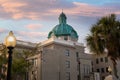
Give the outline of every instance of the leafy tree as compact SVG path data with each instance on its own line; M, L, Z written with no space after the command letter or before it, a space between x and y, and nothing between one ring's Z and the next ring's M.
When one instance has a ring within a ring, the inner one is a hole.
M25 79L25 77L27 69L30 64L28 64L26 60L27 58L28 57L34 54L31 53L33 52L23 50L22 52L19 52L16 50L13 56L12 69L12 75L13 75L12 79L15 80L20 80L18 79L23 80Z
M5 47L3 48L1 48L2 47L4 46L2 45L0 45L0 74L0 80L2 79L5 80L6 76L5 71L6 73L7 67L7 65L6 67L7 63L7 51Z
M24 80L25 78L25 76L28 66L30 66L30 64L28 64L26 60L27 58L28 57L33 55L32 52L31 52L27 50L25 50L21 51L17 50L12 51L15 52L11 55L13 56L12 65L12 80ZM6 75L5 72L7 72L7 65L6 67L7 63L7 59L8 60L6 55L8 54L7 50L8 52L7 48L3 48L5 49L1 49L0 52L0 80L2 79L5 80L6 79ZM2 70L4 70L4 73L2 73Z
M117 62L116 62L119 58L120 60L120 21L117 20L115 14L111 14L111 15L103 17L99 20L98 20L96 24L93 25L90 31L91 33L87 36L86 41L87 41L87 45L92 53L98 54L98 55L102 54L106 54L107 52L108 58L109 56L112 61L113 62L114 74L116 77L117 79L118 77L116 67Z

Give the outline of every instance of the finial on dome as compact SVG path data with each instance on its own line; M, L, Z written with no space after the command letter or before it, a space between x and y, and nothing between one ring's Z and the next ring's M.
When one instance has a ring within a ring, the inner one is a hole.
M62 8L62 12L59 17L59 23L61 24L62 23L66 23L66 19L67 19L66 15L63 13L63 9Z
M62 12L63 14L63 10L62 8Z

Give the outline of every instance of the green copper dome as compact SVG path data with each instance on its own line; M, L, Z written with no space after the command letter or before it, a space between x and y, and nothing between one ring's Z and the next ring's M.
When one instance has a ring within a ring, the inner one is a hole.
M52 30L52 31L49 32L48 37L48 38L52 38L50 37L53 36L53 35L57 37L64 36L70 36L72 38L78 39L78 35L76 31L71 27L73 26L71 26L66 23L66 19L67 19L66 15L62 12L59 17L59 24L55 26Z

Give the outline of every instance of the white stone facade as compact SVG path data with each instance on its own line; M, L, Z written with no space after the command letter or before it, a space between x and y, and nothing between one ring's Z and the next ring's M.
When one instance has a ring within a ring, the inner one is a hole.
M38 66L32 66L34 67L29 70L29 80L33 80L36 74L36 80L78 80L79 74L81 79L82 80L89 80L85 78L85 76L89 77L89 74L92 72L91 57L90 55L84 53L84 48L83 44L81 44L77 42L68 41L56 39L50 39L48 40L38 44L37 46L38 54L32 57L28 58L28 61L33 60L34 60L36 65ZM36 72L37 74L33 73ZM36 62L37 61L37 64Z

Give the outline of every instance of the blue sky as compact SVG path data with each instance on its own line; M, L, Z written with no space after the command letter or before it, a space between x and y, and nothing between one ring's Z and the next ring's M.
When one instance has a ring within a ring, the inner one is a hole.
M0 38L0 42L3 42L4 39L10 30L12 30L17 38L17 39L25 41L36 42L40 42L46 40L47 38L48 33L52 30L52 28L58 24L58 18L63 8L63 12L66 14L67 18L67 23L73 27L77 32L79 36L79 42L81 43L85 43L85 37L89 34L89 30L93 24L97 23L96 22L100 17L108 15L112 13L116 14L118 19L120 18L120 0L0 0Z

